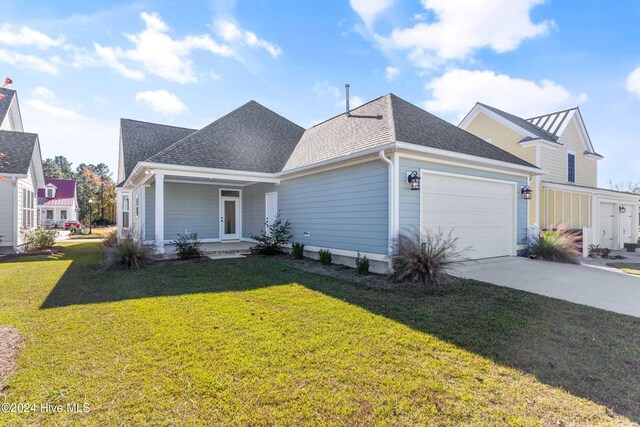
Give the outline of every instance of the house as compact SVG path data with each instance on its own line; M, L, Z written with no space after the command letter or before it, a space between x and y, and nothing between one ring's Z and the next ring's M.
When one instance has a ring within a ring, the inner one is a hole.
M637 238L639 207L639 198L637 194L614 191L597 187L597 164L603 157L595 151L580 111L577 107L525 119L482 103L477 103L462 121L459 127L483 139L491 145L506 151L542 169L546 174L536 176L531 183L532 195L528 223L538 225L544 229L554 228L561 224L571 229L585 230L585 241L615 250L620 249L624 243L635 243Z
M330 249L334 262L352 265L358 252L368 257L373 271L387 271L394 238L401 232L412 228L452 230L461 248L469 247L468 257L479 258L514 255L527 247L528 203L521 191L541 171L530 163L451 124L392 94L388 94L307 129L301 127L254 101L249 102L199 130L121 119L117 198L119 237L131 236L155 247L157 254L165 253L165 246L185 231L196 231L203 242L250 242L279 214L290 221L293 241L303 243L307 256L316 256L319 249ZM411 175L421 179L408 182Z
M18 251L24 242L21 233L21 229L37 227L37 214L36 193L38 188L44 186L44 180L40 147L37 134L23 132L22 124L16 91L0 87L0 152L4 156L0 161L0 252L13 252Z
M78 209L76 181L67 179L51 179L45 178L45 183L44 188L38 188L38 207L39 211L40 225L48 227L64 227L64 223L68 221L77 221L78 213Z

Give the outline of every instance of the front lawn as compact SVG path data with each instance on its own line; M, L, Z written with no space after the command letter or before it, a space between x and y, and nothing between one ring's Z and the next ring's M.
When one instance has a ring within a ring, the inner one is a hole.
M608 263L607 266L608 266L619 269L625 273L635 275L640 275L640 263Z
M17 365L4 390L7 402L89 403L89 413L0 414L9 424L88 425L532 425L629 425L640 421L640 319L568 303L502 287L468 281L443 289L422 292L407 288L388 290L307 273L272 259L253 257L168 265L139 271L102 273L99 269L99 243L69 243L64 254L0 262L0 326L12 326L27 337Z
M69 234L69 238L73 240L74 239L102 239L106 238L117 229L114 227L93 227L91 234Z

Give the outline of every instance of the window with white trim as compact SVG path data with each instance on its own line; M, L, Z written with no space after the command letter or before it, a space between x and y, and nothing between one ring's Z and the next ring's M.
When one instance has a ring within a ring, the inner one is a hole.
M54 216L54 211L52 210L47 210L46 213L46 219L49 220L53 220Z
M23 227L30 228L34 225L35 208L34 197L34 192L24 188L22 190L22 223Z
M576 157L575 153L568 153L567 158L567 172L568 170L567 181L570 183L575 183L576 173Z
M66 220L67 218L67 210L61 210L60 213L60 219L62 220Z
M125 228L129 228L129 218L130 211L129 196L125 195L123 195L122 200L122 227Z
M135 214L136 218L139 218L139 195L136 195L135 202Z

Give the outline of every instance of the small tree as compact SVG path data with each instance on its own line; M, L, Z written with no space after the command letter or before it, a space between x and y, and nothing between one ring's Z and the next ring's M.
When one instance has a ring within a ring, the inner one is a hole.
M198 237L198 232L189 232L191 233L178 234L178 238L173 242L175 244L179 258L184 259L198 258L198 257L202 256L201 242Z
M283 221L280 217L280 213L278 213L275 220L268 227L269 232L267 233L263 230L259 236L253 236L251 237L259 242L251 248L252 253L255 253L267 255L274 255L282 252L282 246L288 243L292 237L290 230L290 221L288 220Z

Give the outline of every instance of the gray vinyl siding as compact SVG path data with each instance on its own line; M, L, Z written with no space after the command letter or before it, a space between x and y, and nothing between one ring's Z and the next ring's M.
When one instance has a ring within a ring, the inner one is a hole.
M149 187L145 188L145 202L144 206L145 210L144 214L145 218L145 240L155 240L155 182Z
M219 186L204 184L165 182L164 187L164 240L175 240L178 234L184 233L186 229L197 232L200 239L214 239L219 238ZM146 240L155 240L155 188L153 184L145 193Z
M243 223L243 237L248 237L259 235L265 227L266 201L265 194L271 192L277 191L279 193L279 186L272 184L261 183L248 186L243 188L243 211L242 215Z
M418 171L425 169L442 172L517 182L519 188L527 183L527 177L515 176L496 172L473 169L457 166L400 157L399 173L400 184L399 195L400 202L399 211L399 223L400 231L406 230L412 227L419 227L420 223L420 191L412 191L406 183L406 176L407 172ZM527 201L517 195L517 244L526 244L527 237Z
M0 246L13 246L13 239L14 229L17 228L16 222L16 214L13 210L13 193L15 188L11 179L10 178L0 181L0 234L1 238Z
M308 246L357 251L380 254L387 254L388 248L388 172L387 165L381 161L373 161L283 181L275 188L278 193L278 206L282 217L291 221L291 229L294 241L303 243Z

